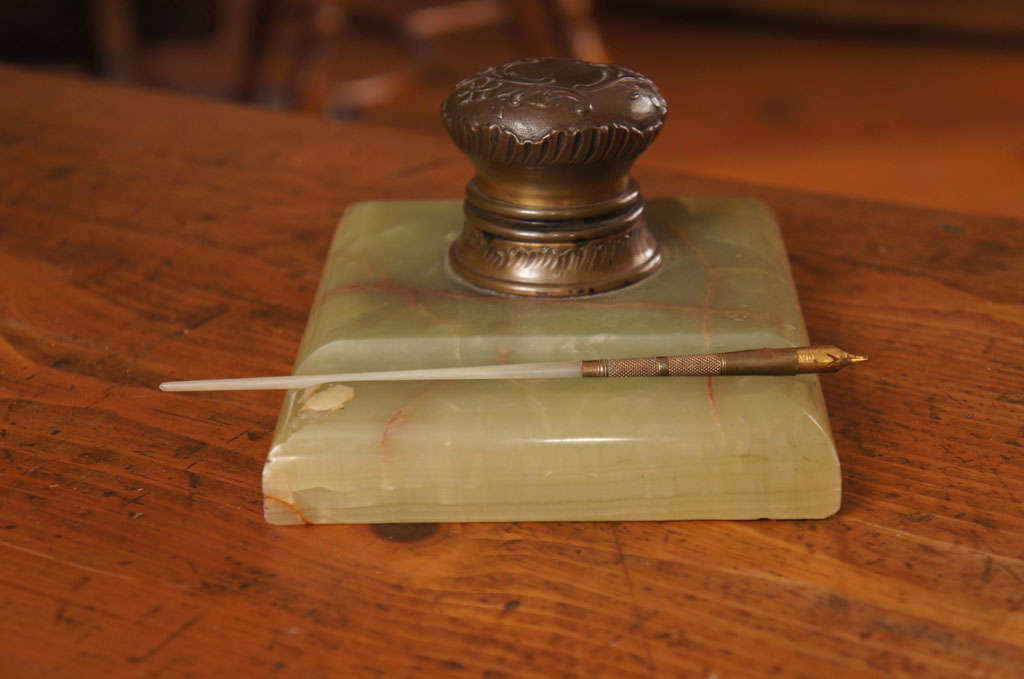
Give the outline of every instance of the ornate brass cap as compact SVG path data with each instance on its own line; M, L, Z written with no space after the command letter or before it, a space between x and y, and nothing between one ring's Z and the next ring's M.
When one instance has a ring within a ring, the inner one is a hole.
M453 271L476 285L504 293L538 296L575 296L611 290L639 280L654 272L662 263L658 247L643 219L643 200L629 172L636 157L652 142L662 125L668 108L652 80L624 67L561 58L531 58L492 67L458 83L442 107L442 118L454 142L473 160L477 174L467 187L465 227L448 252Z

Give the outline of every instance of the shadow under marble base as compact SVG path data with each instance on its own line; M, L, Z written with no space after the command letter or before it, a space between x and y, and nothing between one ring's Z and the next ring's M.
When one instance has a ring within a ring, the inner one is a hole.
M274 524L469 521L820 518L833 514L840 504L840 471L817 376L749 377L360 383L344 406L313 409L304 391L287 393L263 476L266 520ZM759 201L743 198L681 198L649 201L646 218L663 248L665 266L653 277L622 290L586 298L538 299L494 296L456 279L445 266L445 253L462 226L461 201L366 202L349 207L335 235L294 371L300 374L654 355L802 345L808 341L783 244L771 211Z

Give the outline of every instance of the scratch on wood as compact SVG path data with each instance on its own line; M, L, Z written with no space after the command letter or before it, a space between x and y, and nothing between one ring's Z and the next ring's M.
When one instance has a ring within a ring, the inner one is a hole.
M249 431L248 429L244 429L243 431L232 437L225 442L227 443L231 443L247 433Z
M38 557L43 559L89 572L125 580L136 580L137 578L100 569L88 566L71 561L62 559L40 552L3 541L0 541L0 544L8 548Z
M179 413L168 411L161 409L155 408L154 411L169 416L194 422L206 425L210 423L210 420L193 417Z
M1000 566L1007 562L1013 564L1024 564L1024 559L992 552L957 542L940 540L923 535L892 527L873 521L869 521L853 517L847 517L846 522L856 523L877 531L890 534L909 541L929 545L939 550L952 551L977 555L984 555Z
M202 616L197 616L185 622L155 646L145 653L140 656L130 656L126 659L132 663L139 663L149 659L198 622Z
M98 398L84 407L87 409L91 409L95 407L110 396L120 385L111 385L104 389Z
M189 331L193 331L214 320L228 312L229 308L226 304L220 304L204 316L186 323L186 327Z

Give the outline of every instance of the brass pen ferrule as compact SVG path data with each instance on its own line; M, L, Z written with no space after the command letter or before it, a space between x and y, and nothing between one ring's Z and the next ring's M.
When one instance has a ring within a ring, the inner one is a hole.
M851 354L835 346L826 345L795 348L773 348L720 353L648 357L641 358L585 360L581 362L581 377L635 377L749 375L792 375L803 373L835 372L850 364L866 360L867 357Z

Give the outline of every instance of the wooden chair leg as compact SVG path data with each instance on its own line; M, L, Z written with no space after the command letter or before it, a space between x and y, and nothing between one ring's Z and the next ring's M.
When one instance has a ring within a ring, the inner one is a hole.
M237 99L249 102L253 101L257 95L259 80L267 51L269 47L270 30L273 20L276 15L277 4L276 0L251 0L249 27L243 47L241 76L236 92Z
M99 70L105 77L122 82L140 82L142 78L138 47L138 35L136 17L131 0L93 0L92 7L94 30L94 40L98 54Z
M514 0L512 4L515 30L522 47L521 56L563 56L565 53L557 38L552 20L551 6L547 0Z
M571 56L589 61L600 62L609 62L610 58L599 29L593 15L591 0L549 0L549 4L554 10L552 14L558 27L557 31L560 39L564 44L565 53Z
M607 62L609 57L592 12L592 3L588 0L514 0L513 14L518 32L526 54L537 56L570 56L590 61Z

